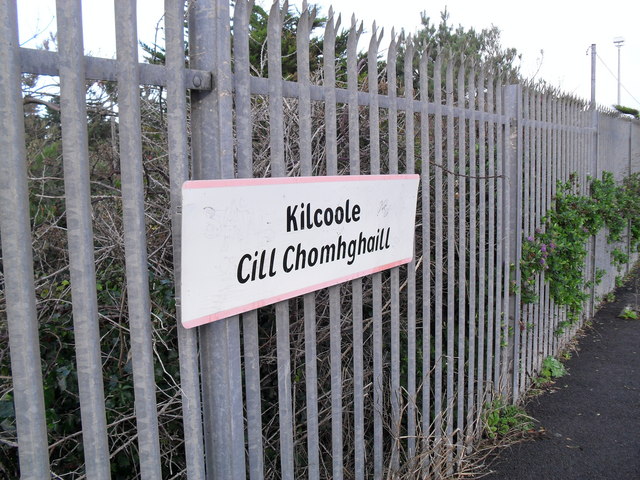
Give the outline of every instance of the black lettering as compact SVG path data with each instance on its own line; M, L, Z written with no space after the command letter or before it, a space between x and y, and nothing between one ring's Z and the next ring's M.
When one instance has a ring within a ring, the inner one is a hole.
M303 269L305 268L306 262L306 252L305 250L301 248L301 243L298 243L297 247L296 256L296 263L295 268L296 270Z
M387 230L387 234L385 248L390 248L389 240L390 234L390 227L388 227Z
M238 264L237 273L237 279L240 284L243 284L249 281L250 277L249 275L243 276L243 265L245 260L251 260L251 256L250 254L246 254L241 257L241 258Z
M312 221L311 218L311 208L310 204L307 204L306 212L307 220L307 228L310 229L313 227Z
M256 251L254 255L254 258L252 264L252 268L251 281L255 281L256 279L256 271L257 263L258 251Z
M331 262L335 260L336 252L336 244L328 244L330 245L325 245L321 247L320 256L320 264Z
M258 279L262 279L266 278L267 274L264 271L264 267L266 254L266 250L263 250L260 257L260 265L258 275Z
M325 225L330 226L333 222L333 211L331 208L327 208L324 212L324 221Z
M323 225L322 220L320 217L322 216L322 210L320 209L316 209L314 213L314 224L316 227L320 227Z
M294 269L294 265L292 262L290 267L289 265L288 267L288 258L289 252L293 253L295 249L296 248L292 245L288 247L287 247L283 256L283 269L285 273L289 273ZM274 251L275 253L275 248Z
M274 269L275 259L276 249L274 248L271 253L270 259L269 270L269 276L272 277L276 275L276 271Z
M345 216L344 210L342 207L338 207L336 210L335 215L335 223L337 224L341 224L344 220L344 214Z
M318 251L315 247L310 250L309 249L308 255L308 259L307 259L309 267L312 267L317 263L318 259Z
M368 238L367 245L367 252L370 253L376 251L374 250L375 244L375 236L371 236Z
M296 214L297 206L292 207L288 205L287 210L287 232L296 231L298 230L298 225L297 220L295 216Z
M349 242L348 251L349 258L348 265L350 265L354 263L356 256L356 251L357 241L354 239Z
M337 259L339 260L343 258L345 258L346 251L347 245L346 247L346 242L342 239L342 235L341 234L338 238L338 248L337 255L338 255Z
M360 232L358 242L358 253L356 254L360 255L364 253L366 253L366 245L367 241L366 237L364 237L362 232Z
M353 221L356 222L360 220L360 216L361 210L359 205L357 204L356 203L353 207L352 214Z

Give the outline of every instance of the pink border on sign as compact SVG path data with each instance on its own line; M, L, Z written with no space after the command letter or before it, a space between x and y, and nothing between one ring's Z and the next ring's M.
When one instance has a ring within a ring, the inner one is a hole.
M210 315L187 321L183 321L182 324L185 328L191 328L237 315L252 310L268 305L306 294L317 290L342 283L385 270L399 266L410 262L412 258L408 258L370 269L332 280L280 295L266 299L260 300L238 307ZM317 177L321 179L327 177Z
M205 180L194 180L184 182L182 189L191 189L219 187L237 187L242 186L265 185L291 184L300 183L314 183L374 181L382 181L402 180L419 178L419 174L402 174L398 175L356 175L334 176L282 177L256 178L241 178L227 179Z

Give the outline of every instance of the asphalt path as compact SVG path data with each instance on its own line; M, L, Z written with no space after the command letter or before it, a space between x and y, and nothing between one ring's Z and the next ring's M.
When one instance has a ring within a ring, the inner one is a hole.
M578 349L565 364L569 374L557 380L553 390L530 399L525 407L528 414L535 418L542 433L534 439L505 448L490 466L492 472L482 480L640 480L640 321L618 318L625 305L640 308L640 276L637 272L627 284L616 291L616 300L603 306L593 320L593 326L585 329L584 335L578 341Z

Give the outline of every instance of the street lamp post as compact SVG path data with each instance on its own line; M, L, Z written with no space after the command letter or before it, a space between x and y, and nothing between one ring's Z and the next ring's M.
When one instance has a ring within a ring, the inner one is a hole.
M621 76L620 71L620 64L621 64L620 60L621 56L620 55L621 47L623 46L624 42L625 41L623 37L615 37L613 41L614 41L614 45L618 48L618 71L617 78L618 82L617 97L617 104L621 106L620 89L621 85L620 76Z

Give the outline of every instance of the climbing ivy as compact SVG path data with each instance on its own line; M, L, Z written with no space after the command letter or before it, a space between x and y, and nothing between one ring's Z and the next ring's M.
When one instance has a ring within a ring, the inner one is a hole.
M535 289L537 275L544 272L544 280L548 282L551 297L556 305L568 307L569 320L577 319L588 297L588 290L594 282L586 282L584 276L588 240L604 228L608 231L607 242L620 242L628 225L631 251L638 251L640 240L640 174L636 173L626 178L622 184L616 184L612 173L604 172L601 179L590 179L590 195L580 194L576 175L572 175L568 182L559 182L552 207L542 219L542 226L532 235L523 240L521 264L521 293L523 303L533 303L538 300ZM627 253L615 248L612 253L612 264L619 266L628 261ZM596 271L595 284L600 281L604 272Z

